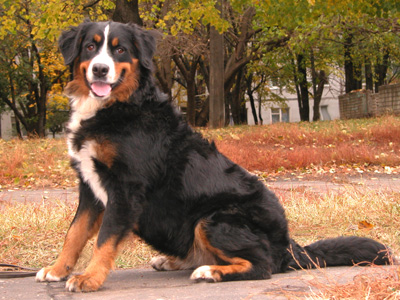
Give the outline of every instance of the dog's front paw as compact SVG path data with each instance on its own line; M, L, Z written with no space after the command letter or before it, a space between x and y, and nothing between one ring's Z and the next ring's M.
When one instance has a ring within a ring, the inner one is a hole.
M220 273L216 270L215 270L210 266L205 265L200 267L193 271L191 275L190 279L195 281L198 282L202 281L211 282L217 282L221 281L221 277Z
M47 281L60 281L65 280L68 275L66 272L61 272L57 271L54 267L50 266L51 267L46 267L37 272L36 277L36 281L40 282Z
M103 282L101 281L97 278L93 276L82 274L84 275L77 275L73 276L67 281L66 285L66 289L71 292L93 292L98 290L101 286Z

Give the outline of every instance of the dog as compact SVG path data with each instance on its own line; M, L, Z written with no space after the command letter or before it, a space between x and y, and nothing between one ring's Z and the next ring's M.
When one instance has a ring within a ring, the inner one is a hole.
M371 239L358 237L342 237L319 241L303 248L290 238L284 210L277 198L262 182L219 152L214 143L208 141L190 127L178 111L157 88L152 73L152 60L156 47L155 39L150 32L132 24L87 21L62 33L58 43L66 65L71 67L72 78L64 90L71 100L71 114L67 132L67 140L71 164L79 178L79 206L66 236L63 248L54 265L41 269L36 276L36 281L62 281L69 277L87 240L98 234L92 258L83 274L71 276L66 283L66 290L88 292L99 290L113 266L120 245L134 233L164 255L150 261L155 270L193 269L190 279L195 281L218 282L222 281L268 279L273 274L296 268L361 264L389 264L392 257L384 245Z

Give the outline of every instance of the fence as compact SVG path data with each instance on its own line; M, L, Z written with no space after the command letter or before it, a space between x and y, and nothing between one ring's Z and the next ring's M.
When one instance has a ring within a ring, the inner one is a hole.
M362 90L356 91L343 95L339 95L339 107L341 119L346 119L370 117L386 114L400 114L400 84L395 84L391 85L379 86L379 93L374 93L369 90Z

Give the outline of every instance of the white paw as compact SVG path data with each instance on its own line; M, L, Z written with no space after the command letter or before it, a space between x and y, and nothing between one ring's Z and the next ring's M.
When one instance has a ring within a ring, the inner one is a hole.
M164 270L168 270L165 265L166 265L166 262L168 262L168 258L165 256L156 256L158 257L153 257L150 262L151 266L156 270L160 271Z
M46 268L42 268L38 273L37 271L36 277L36 281L40 282L47 281L61 281L62 279L62 278L55 276L51 274L51 271L47 272L46 273Z
M220 281L216 278L215 278L211 269L210 266L202 266L198 268L191 274L190 280L200 281L215 282Z
M66 283L66 289L67 291L71 292L80 291L78 290L77 289L77 288L73 281L71 279L73 278L69 279Z

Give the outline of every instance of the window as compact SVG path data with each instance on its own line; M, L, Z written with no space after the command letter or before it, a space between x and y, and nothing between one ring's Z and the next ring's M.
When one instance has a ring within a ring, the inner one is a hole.
M322 116L322 120L331 120L331 117L328 110L328 106L326 105L322 106L320 106L320 108Z
M289 122L289 108L271 108L271 119L272 123L283 122Z

